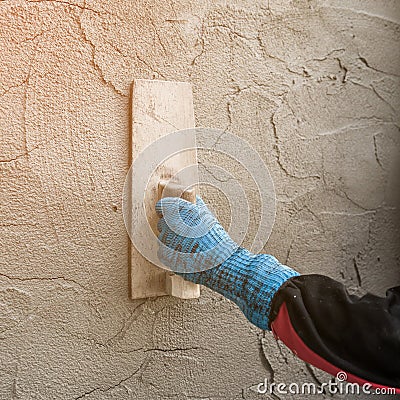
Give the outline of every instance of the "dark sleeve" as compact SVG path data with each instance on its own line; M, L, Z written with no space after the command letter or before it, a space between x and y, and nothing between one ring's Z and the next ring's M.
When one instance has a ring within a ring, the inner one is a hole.
M396 392L400 394L400 286L388 290L384 298L369 294L362 297L350 295L342 284L326 276L314 274L297 276L288 280L278 291L273 298L270 316L270 327L274 334L301 359L333 375L343 372L348 376L346 380L360 384L369 383L374 387L385 387L396 388Z

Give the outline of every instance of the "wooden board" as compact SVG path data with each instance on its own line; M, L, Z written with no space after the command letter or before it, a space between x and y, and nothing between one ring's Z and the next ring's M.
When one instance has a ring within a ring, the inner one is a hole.
M132 87L132 161L148 146L169 133L195 127L192 91L190 83L149 80L134 80ZM130 255L130 290L132 299L139 299L170 294L182 298L194 298L199 297L200 293L199 285L188 282L164 269L157 267L141 255L134 246L131 246ZM183 168L196 163L195 141L190 146L193 150L176 154L157 167L152 175L142 179L149 179L145 195L144 202L147 218L154 233L158 234L156 224L158 219L154 211L154 206L158 198L158 184L160 180L167 179ZM190 184L197 184L198 175L193 171L189 177ZM132 191L136 190L134 178L132 184ZM188 147L187 141L181 144L183 148Z

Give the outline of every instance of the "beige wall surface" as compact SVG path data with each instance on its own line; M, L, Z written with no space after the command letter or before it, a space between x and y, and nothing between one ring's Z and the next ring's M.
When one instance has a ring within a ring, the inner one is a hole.
M261 399L254 387L266 378L285 383L327 381L328 376L297 359L267 332L262 332L247 322L235 305L206 289L199 300L186 301L165 297L142 301L128 300L128 241L121 209L122 190L129 163L129 89L133 78L179 80L192 82L197 125L225 129L246 140L262 155L274 178L277 201L277 215L273 232L264 250L303 273L324 273L345 283L354 292L370 291L379 294L400 281L399 211L400 143L399 129L400 9L398 1L338 0L214 0L123 1L61 0L17 1L2 0L0 8L0 399L210 399ZM204 196L223 217L225 200L205 189Z

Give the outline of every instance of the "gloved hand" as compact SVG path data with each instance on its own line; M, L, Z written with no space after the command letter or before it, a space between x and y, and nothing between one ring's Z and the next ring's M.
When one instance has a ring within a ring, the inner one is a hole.
M160 246L158 252L159 260L174 272L185 279L208 287L236 303L250 322L262 329L269 329L269 315L272 298L281 285L290 278L299 275L296 271L279 263L275 257L267 254L254 254L245 249L238 246L230 237L199 196L196 196L196 205L182 199L170 197L164 198L157 202L156 207L157 214L161 217L158 224Z
M156 212L161 218L158 223L160 246L158 253L159 260L174 272L182 272L186 273L203 271L219 265L232 255L239 247L230 237L199 196L196 196L196 204L174 197L168 197L161 200L156 204Z

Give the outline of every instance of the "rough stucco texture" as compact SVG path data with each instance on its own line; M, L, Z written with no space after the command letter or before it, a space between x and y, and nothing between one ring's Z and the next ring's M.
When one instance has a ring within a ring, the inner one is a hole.
M398 185L400 173L399 97L399 36L400 10L397 1L329 0L144 1L4 1L0 1L0 200L0 399L259 399L254 387L266 378L288 383L328 381L326 375L298 360L268 333L251 326L233 304L205 289L200 300L182 301L166 297L133 302L128 299L128 242L121 211L122 188L129 165L129 88L133 78L153 78L193 82L197 125L227 129L250 142L262 154L274 178L278 203L276 224L265 250L304 273L325 273L345 283L354 292L370 291L382 295L386 288L399 282L399 240ZM223 199L210 191L203 194L222 216Z

